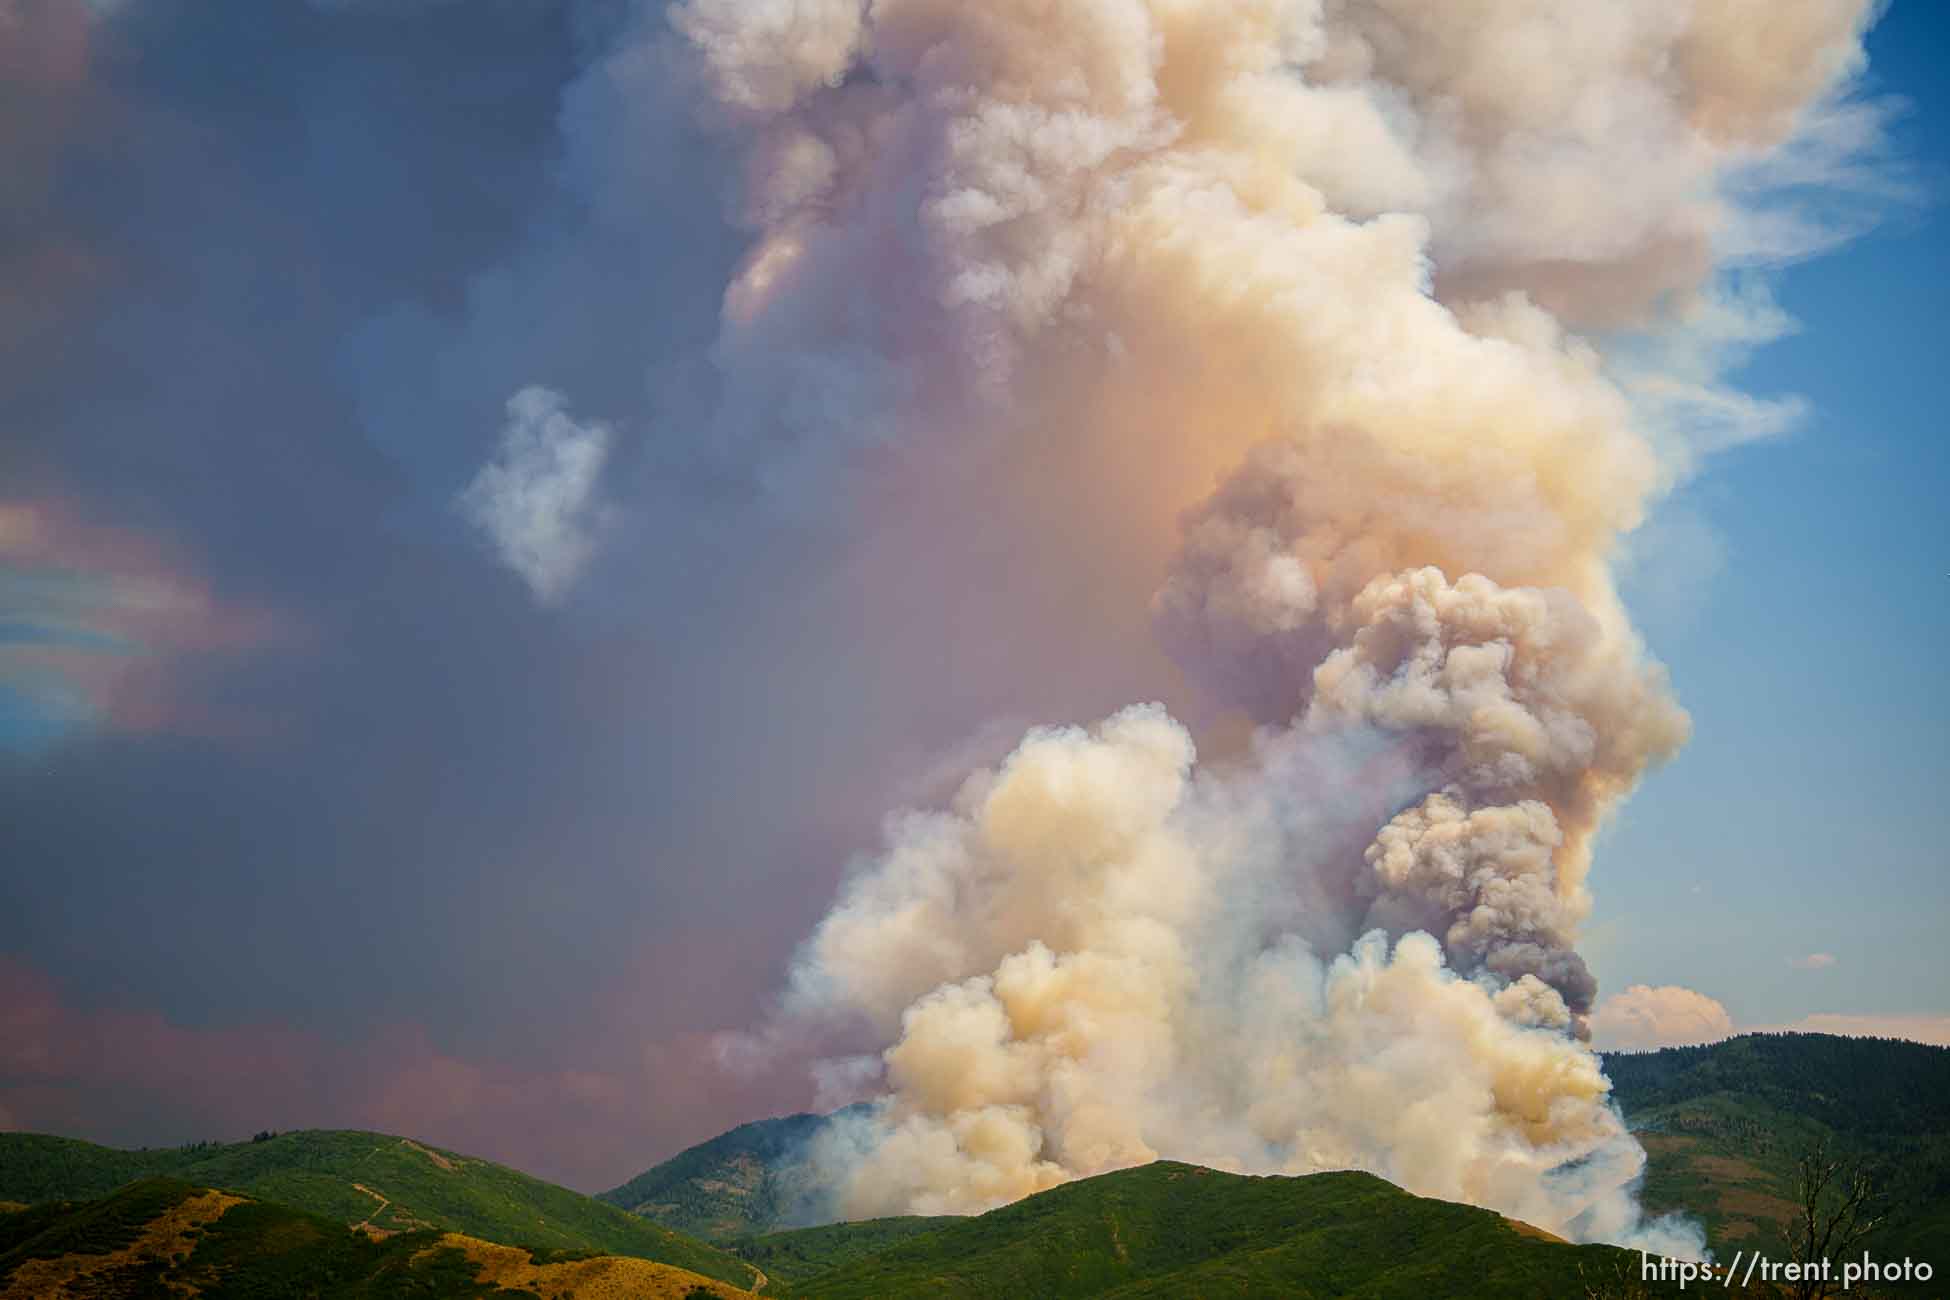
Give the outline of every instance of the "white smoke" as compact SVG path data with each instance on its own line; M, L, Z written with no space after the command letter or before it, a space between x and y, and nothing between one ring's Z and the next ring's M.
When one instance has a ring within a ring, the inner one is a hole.
M1062 548L1118 547L1183 525L1177 559L1145 574L1160 635L1196 683L1257 727L1249 753L1200 769L1188 730L1155 705L1125 710L1091 730L1034 730L1005 764L971 776L947 812L900 815L803 951L775 1035L854 1025L874 1036L882 1103L831 1137L826 1156L846 1214L980 1210L1067 1179L1165 1156L1252 1171L1366 1167L1415 1191L1484 1204L1575 1237L1688 1248L1638 1221L1631 1186L1644 1161L1583 1038L1596 987L1574 945L1588 912L1592 838L1613 804L1684 741L1689 723L1640 645L1611 579L1620 541L1698 453L1717 402L1723 443L1765 431L1771 413L1728 397L1712 355L1645 339L1746 342L1715 268L1771 246L1736 183L1847 114L1838 97L1859 65L1868 0L1664 0L1627 6L1523 0L1129 0L744 4L690 0L671 14L709 98L702 117L747 150L737 210L754 244L723 302L713 440L751 452L771 484L801 487L834 455L990 456L985 488L1058 506L1022 516ZM1102 480L1129 501L1113 537L1062 516L1063 492ZM1629 369L1585 337L1577 329L1638 332Z
M1322 924L1317 884L1340 812L1294 806L1339 779L1358 782L1350 803L1413 787L1375 737L1324 737L1297 730L1263 737L1254 764L1195 774L1190 736L1155 705L1131 708L1095 728L1035 731L1000 768L972 776L949 812L897 818L885 854L854 880L808 946L786 1009L799 1022L858 1013L892 1044L883 1055L889 1102L824 1134L810 1159L816 1177L834 1180L840 1216L975 1212L1081 1176L1169 1156L1252 1173L1365 1168L1421 1193L1482 1204L1579 1238L1646 1240L1662 1250L1697 1251L1684 1231L1642 1227L1629 1189L1644 1160L1611 1105L1597 1058L1569 1038L1563 998L1534 976L1461 978L1429 935L1368 932L1328 961L1302 935Z
M461 513L491 540L504 563L526 582L537 601L546 605L563 599L595 555L602 510L596 500L596 485L609 452L611 433L603 424L578 424L567 414L565 397L546 389L532 386L517 393L507 404L508 419L496 458L483 467L456 500Z

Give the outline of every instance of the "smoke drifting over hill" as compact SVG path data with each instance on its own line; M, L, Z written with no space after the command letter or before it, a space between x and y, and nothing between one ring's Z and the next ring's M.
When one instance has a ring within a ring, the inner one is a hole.
M1720 264L1819 243L1819 226L1735 205L1729 178L1849 128L1833 97L1857 67L1870 5L1850 0L1604 4L1134 0L768 4L697 0L674 9L678 60L705 90L705 118L745 151L738 207L756 242L725 295L711 427L779 495L817 493L833 449L888 449L898 463L980 455L991 469L955 480L1058 551L1115 548L1120 539L1009 504L1100 479L1127 497L1126 528L1177 537L1177 558L1151 576L1156 632L1194 683L1258 727L1250 746L1201 767L1187 726L1144 704L1089 727L1034 729L1004 762L970 775L946 812L899 815L803 950L778 1021L746 1047L867 1028L879 1051L828 1067L885 1096L873 1118L837 1130L819 1154L848 1214L975 1211L1072 1178L1165 1156L1254 1171L1365 1167L1420 1192L1484 1204L1583 1239L1646 1240L1629 1187L1644 1158L1615 1115L1585 1032L1596 986L1577 951L1594 832L1641 775L1684 743L1689 723L1634 634L1609 572L1618 543L1688 458L1686 402L1649 403L1579 330L1681 338L1712 303ZM1696 406L1733 399L1695 373Z

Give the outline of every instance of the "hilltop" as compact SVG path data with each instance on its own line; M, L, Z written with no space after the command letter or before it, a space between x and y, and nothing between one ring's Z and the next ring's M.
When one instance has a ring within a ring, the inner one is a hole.
M166 1178L150 1178L93 1202L55 1202L0 1215L0 1300L35 1300L70 1295L126 1300L165 1295L200 1295L222 1300L299 1295L372 1298L399 1297L631 1297L635 1300L733 1300L753 1294L686 1270L633 1257L526 1250L427 1229L375 1237L327 1218Z
M804 1113L748 1123L687 1149L616 1188L599 1194L597 1199L709 1241L719 1242L774 1229L792 1208L788 1171L797 1163L808 1142L835 1117Z
M709 1245L586 1196L484 1160L424 1145L407 1138L359 1131L302 1131L236 1144L206 1144L156 1151L117 1150L71 1139L27 1134L0 1134L0 1202L81 1201L109 1194L134 1179L157 1175L251 1197L378 1233L449 1232L506 1244L631 1256L673 1265L734 1285L752 1285L754 1268Z

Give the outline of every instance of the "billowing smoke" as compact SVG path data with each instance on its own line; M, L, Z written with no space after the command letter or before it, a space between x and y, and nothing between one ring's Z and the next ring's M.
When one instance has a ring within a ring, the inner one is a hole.
M1073 1178L1165 1156L1255 1172L1364 1167L1418 1192L1487 1205L1574 1237L1685 1246L1640 1225L1630 1187L1643 1162L1584 1038L1596 986L1577 950L1594 835L1615 803L1685 740L1688 723L1637 640L1610 576L1616 547L1684 466L1683 430L1653 428L1586 330L1679 336L1713 306L1716 265L1819 243L1821 231L1733 199L1735 182L1847 110L1837 97L1859 65L1868 0L1669 0L1629 5L1523 0L808 0L688 0L671 17L711 127L747 150L737 209L755 244L724 300L712 440L762 464L768 491L816 491L815 468L848 456L952 461L983 491L1045 503L1013 514L1057 552L1119 549L1150 591L1158 635L1205 697L1252 725L1252 741L1199 766L1190 729L1150 704L1087 727L1034 730L1005 762L970 776L947 811L899 815L802 952L773 1036L866 1033L876 1050L827 1067L882 1097L870 1115L833 1131L821 1157L844 1214L977 1211ZM1062 510L1066 484L1114 482L1125 507L1114 526Z
M1330 934L1349 921L1316 887L1346 846L1348 814L1418 786L1373 732L1314 734L1303 728L1262 737L1250 762L1197 771L1190 735L1156 706L1136 706L1093 728L1035 731L1001 767L972 776L947 812L895 819L884 856L855 878L809 944L787 1002L791 1015L816 1019L839 1007L863 1016L891 1046L881 1055L888 1102L831 1130L813 1161L816 1177L838 1179L840 1215L977 1211L1081 1176L1170 1156L1251 1172L1367 1168L1424 1193L1483 1204L1566 1233L1619 1240L1639 1230L1627 1187L1644 1159L1611 1107L1597 1058L1569 1036L1566 1001L1533 970L1463 979L1428 933L1366 932L1341 951ZM1541 804L1491 813L1547 819ZM1685 1249L1683 1236L1650 1237L1663 1248ZM1483 887L1506 912L1522 910Z

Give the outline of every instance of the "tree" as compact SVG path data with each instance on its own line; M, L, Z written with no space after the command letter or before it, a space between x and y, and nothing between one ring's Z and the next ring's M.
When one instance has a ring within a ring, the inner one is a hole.
M1826 1138L1819 1138L1800 1156L1797 1169L1795 1215L1782 1230L1783 1243L1792 1262L1815 1275L1790 1284L1789 1294L1797 1300L1819 1300L1837 1294L1841 1288L1840 1266L1884 1220L1884 1208L1873 1178L1860 1166L1832 1153ZM1826 1270L1824 1261L1834 1261Z
M1583 1289L1583 1300L1651 1300L1655 1293L1643 1278L1640 1270L1628 1269L1622 1262L1614 1261L1610 1277L1600 1275L1595 1278L1586 1272L1585 1264L1580 1262L1578 1270Z

